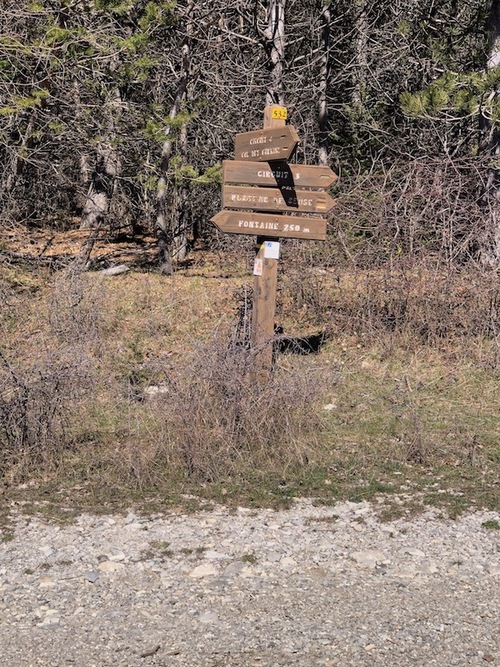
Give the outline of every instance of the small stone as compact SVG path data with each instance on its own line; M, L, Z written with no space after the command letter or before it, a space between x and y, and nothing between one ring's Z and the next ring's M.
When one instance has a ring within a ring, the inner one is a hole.
M98 570L103 573L109 574L110 573L114 573L121 572L125 569L125 565L121 563L114 562L109 560L101 562L98 566Z
M230 582L230 578L226 576L222 576L217 578L212 579L210 583L210 587L214 590L222 590L229 586Z
M39 581L39 587L42 588L49 588L53 587L57 584L56 583L52 577L46 576L42 576Z
M268 554L266 560L268 560L270 562L278 562L281 560L282 556L282 554L273 551Z
M310 568L308 571L309 576L316 579L322 579L328 576L328 571L321 567L313 567L315 568Z
M106 276L114 276L119 275L125 273L129 271L129 267L127 265L121 264L122 265L117 265L100 271L100 274Z
M209 550L204 553L204 557L208 560L222 560L230 558L225 554L223 554L214 550Z
M139 521L136 521L131 523L127 524L127 528L130 530L138 530L147 529L147 527L144 523Z
M189 575L190 577L195 579L213 576L217 576L218 572L217 568L211 563L203 564L196 567Z
M493 662L495 658L494 657L492 654L484 654L482 657L483 660L487 662Z
M56 625L60 623L59 611L55 609L46 609L45 612L45 617L41 624L43 626Z
M424 574L434 574L438 572L438 568L435 562L429 561L431 562L423 562L419 568L419 571Z
M170 389L168 386L159 384L161 385L149 385L143 390L146 395L152 397L161 394L169 393Z
M111 553L108 557L110 561L117 562L124 560L125 560L125 554L122 552L118 552L116 553Z
M49 626L58 625L60 622L60 617L58 616L47 616L43 621L41 625L44 626Z
M41 605L40 607L36 608L34 612L36 617L38 618L42 618L46 613L48 609L49 608L45 605Z
M225 568L224 572L224 576L231 576L240 574L243 569L245 568L245 564L241 561L234 561Z
M99 577L99 572L94 571L84 572L84 579L91 583L95 583Z
M398 577L403 578L413 578L417 575L416 567L414 563L410 562L399 566L396 570L390 572Z
M425 553L421 550L413 548L407 548L404 550L404 554L410 555L415 557L419 557L421 558L425 557Z
M160 648L160 644L154 644L149 648L145 649L140 655L141 658L144 658L152 656L156 654Z
M284 568L291 568L296 566L296 562L293 558L289 557L283 557L280 561L280 566Z
M49 546L42 546L44 547L40 547L40 550L45 557L47 557L51 556L54 552L54 550Z
M246 566L242 568L240 572L240 576L243 578L251 578L256 576L256 574L255 569L251 566Z
M354 552L350 554L351 559L355 561L359 566L374 569L378 564L382 564L386 565L390 564L390 560L386 558L385 554L383 552L376 550L366 550Z
M218 616L215 612L207 611L208 612L201 613L198 617L198 621L201 623L205 624L214 623L218 622Z
M364 649L365 651L370 652L376 649L376 645L374 644L369 644L364 647Z
M242 515L246 515L251 513L252 510L249 508L239 506L237 509L238 514Z

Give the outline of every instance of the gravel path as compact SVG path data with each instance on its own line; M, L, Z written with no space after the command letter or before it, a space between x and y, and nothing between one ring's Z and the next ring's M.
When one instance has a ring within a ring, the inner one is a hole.
M433 511L414 519L379 524L371 504L344 503L331 508L318 508L303 500L286 512L217 509L192 515L174 514L146 519L132 513L127 516L81 516L75 525L63 528L36 520L17 519L14 540L0 543L0 666L5 667L63 667L154 666L231 667L426 666L500 665L500 531L484 528L483 521L500 519L496 513L473 513L455 521L439 519Z

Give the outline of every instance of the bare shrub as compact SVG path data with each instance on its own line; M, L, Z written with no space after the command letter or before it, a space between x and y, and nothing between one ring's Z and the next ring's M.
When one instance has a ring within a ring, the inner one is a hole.
M396 345L405 345L409 342L435 346L467 346L480 339L491 342L493 348L500 343L500 290L497 274L478 265L470 265L466 268L444 266L438 261L403 259L369 271L355 270L337 275L332 273L320 275L313 271L301 273L287 282L284 298L287 304L287 313L302 313L312 321L328 326L333 333L362 336L367 341L378 340L381 335L389 335Z
M338 204L332 217L329 242L351 266L380 266L389 260L397 262L400 255L417 259L434 255L449 264L461 264L480 257L481 245L488 232L486 226L489 218L482 200L488 168L487 161L476 158L470 159L435 159L415 160L403 163L396 162L389 168L362 176L344 176Z
M59 339L66 342L81 341L91 341L98 338L102 328L103 320L102 312L104 307L102 296L99 292L99 285L87 280L87 276L79 272L70 270L59 273L54 279L52 287L48 318L51 329L57 335Z
M74 348L70 354L51 354L40 360L32 368L23 368L10 361L0 349L0 475L8 477L11 481L22 477L36 466L40 472L58 467L64 450L70 442L68 431L75 408L75 400L88 391L90 384L90 373L83 357L75 353Z
M312 463L319 452L322 423L317 406L318 400L336 380L336 373L301 369L291 370L277 369L268 384L260 385L252 381L250 371L252 361L251 352L243 346L229 345L218 338L198 350L191 362L182 368L172 369L163 387L163 391L150 400L148 421L150 425L149 442L139 451L133 446L128 449L128 464L135 478L143 481L168 470L171 474L176 471L202 481L216 481L238 473L256 474L260 471L284 470L288 467Z
M365 296L361 298L360 310L368 327L376 331L383 329L398 334L412 334L424 343L437 344L445 339L450 343L459 338L490 337L495 336L499 325L498 314L492 306L498 299L498 286L494 276L485 271L469 267L467 272L437 270L423 263L410 270L388 270L379 275L373 274L365 282Z

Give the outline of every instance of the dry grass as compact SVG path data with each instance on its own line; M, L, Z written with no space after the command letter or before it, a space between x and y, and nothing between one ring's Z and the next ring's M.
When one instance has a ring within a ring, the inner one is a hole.
M13 491L21 481L80 490L82 503L103 503L103 497L120 496L126 501L158 495L177 499L185 492L201 494L205 497L267 504L310 493L326 502L340 497L363 498L385 492L461 507L471 502L497 508L500 463L497 287L494 279L478 270L449 272L431 270L429 265L336 275L328 270L309 269L294 274L290 265L281 281L279 312L287 332L303 335L324 327L331 337L318 356L279 356L272 380L266 387L254 386L249 377L249 351L234 342L241 285L248 280L245 271L234 267L230 275L221 273L217 258L204 274L198 265L167 279L153 273L130 273L110 279L94 274L29 274L9 268L9 283L0 275L0 284L8 295L0 319L3 367L0 377L0 439L2 443L1 475Z
M332 270L296 268L290 272L283 295L284 317L291 321L298 314L305 321L320 323L336 336L357 336L368 344L382 341L389 354L403 348L410 349L422 345L458 356L468 356L472 353L476 362L488 364L492 369L500 366L500 286L496 271L486 271L475 264L465 268L452 268L434 264L429 260L409 265L403 258L397 265L390 264L380 269L336 272Z
M284 475L289 468L311 464L320 457L321 422L318 412L318 401L328 379L320 370L307 376L297 370L277 371L267 385L259 386L252 382L249 372L250 364L249 353L244 349L227 345L228 338L219 335L207 344L203 344L185 364L178 365L165 375L159 387L161 392L147 399L140 409L141 417L127 439L121 454L122 463L140 486L165 482L165 477L175 471L186 479L203 483L248 476L253 470L266 470L273 474ZM137 447L138 437L142 447Z

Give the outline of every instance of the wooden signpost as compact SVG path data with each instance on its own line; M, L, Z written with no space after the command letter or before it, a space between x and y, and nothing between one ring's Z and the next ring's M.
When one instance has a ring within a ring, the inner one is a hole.
M273 237L275 241L279 237L295 238L306 240L326 240L326 234L327 222L325 218L273 215L261 213L230 211L226 210L216 214L211 220L221 232L239 234L256 234L260 236Z
M235 159L240 160L263 161L272 160L288 160L291 156L299 142L298 134L293 126L285 126L283 121L279 122L283 122L283 126L267 128L251 132L235 134Z
M286 186L282 188L230 185L224 184L222 192L223 206L238 209L246 209L251 208L264 211L268 210L290 212L294 210L298 212L327 213L335 204L334 200L326 193L320 191L306 190L300 190Z
M337 180L337 176L329 167L316 165L307 165L289 164L283 161L267 162L256 162L236 161L225 160L223 164L223 177L224 183L257 185L262 186L328 188Z
M287 160L291 157L299 141L299 137L294 127L285 125L287 113L284 107L273 105L264 110L264 129L235 135L235 161L224 160L222 198L224 209L210 220L222 231L228 233L257 235L257 252L254 264L254 279L251 344L254 356L253 376L256 382L264 382L269 378L272 366L275 307L276 301L278 242L279 237L307 240L325 240L327 223L324 217L336 203L324 190L337 180L337 176L329 167L321 166L288 164Z

